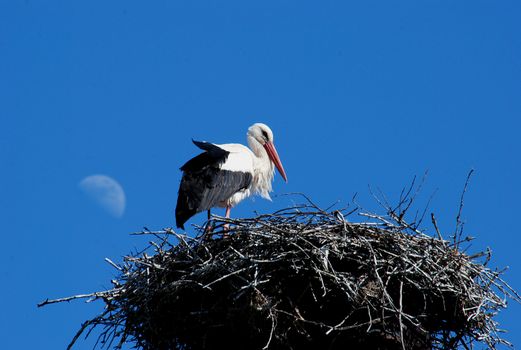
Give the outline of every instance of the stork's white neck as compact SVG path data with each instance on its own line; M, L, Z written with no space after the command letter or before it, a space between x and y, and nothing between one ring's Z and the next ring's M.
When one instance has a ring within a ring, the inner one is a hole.
M264 158L269 160L268 155L266 151L262 145L252 136L248 134L247 139L248 144L250 148L253 152L257 158Z
M270 159L263 145L252 136L248 134L247 139L248 144L255 156L254 163L254 169L253 190L263 197L271 200L269 193L272 189L272 182L274 175L274 165Z

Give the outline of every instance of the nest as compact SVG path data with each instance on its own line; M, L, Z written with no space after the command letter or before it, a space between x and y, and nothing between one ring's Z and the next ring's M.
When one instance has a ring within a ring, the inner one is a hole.
M120 271L110 290L60 299L43 301L40 305L80 298L101 299L105 304L104 311L97 317L84 323L70 344L69 349L82 333L88 333L97 326L101 326L97 346L117 349L127 342L145 350L196 349L335 349L356 348L379 349L443 349L470 348L477 342L494 349L499 343L508 344L498 334L498 324L493 318L505 306L508 297L519 301L519 297L501 278L501 272L487 268L490 252L467 255L460 247L463 239L443 240L432 215L437 237L428 236L403 220L403 213L391 210L384 216L360 213L370 221L353 223L347 210L326 212L313 205L303 205L248 219L229 219L214 217L212 231L193 238L168 229L156 232L143 231L153 238L147 250L125 257L121 266L107 260Z

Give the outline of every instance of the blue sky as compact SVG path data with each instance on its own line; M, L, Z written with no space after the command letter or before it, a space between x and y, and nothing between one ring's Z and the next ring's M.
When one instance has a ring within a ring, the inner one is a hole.
M0 334L3 349L64 349L82 321L97 314L103 305L78 302L36 309L36 303L47 297L60 297L107 288L116 271L103 261L106 256L118 262L124 254L143 246L146 239L128 235L144 226L157 230L174 224L173 212L180 178L179 165L197 153L190 138L219 142L245 142L246 127L257 121L271 125L290 182L286 185L279 176L274 183L275 193L303 192L325 207L338 200L347 204L355 193L368 208L374 208L367 185L381 188L393 201L414 176L430 171L418 208L422 209L429 196L436 190L431 206L446 234L453 231L460 193L468 170L475 169L463 212L467 233L476 237L470 251L491 247L493 254L492 266L511 268L505 276L512 286L521 291L521 269L519 225L521 126L521 3L514 1L365 1L361 2L243 1L136 1L0 1L0 197L3 261L0 265ZM124 215L117 219L87 197L77 185L84 177L103 173L116 179L126 192L127 204ZM514 344L521 346L521 306L512 303L499 319ZM271 203L259 198L243 202L231 215L250 216L254 210L267 213L290 203L288 197L278 197ZM94 339L78 342L76 349L91 349ZM203 214L188 223L202 223Z

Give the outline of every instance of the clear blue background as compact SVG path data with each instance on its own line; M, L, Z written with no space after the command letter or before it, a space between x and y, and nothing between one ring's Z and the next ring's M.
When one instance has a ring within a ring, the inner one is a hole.
M37 309L36 303L48 297L60 297L107 288L116 271L103 261L106 256L118 262L124 254L142 247L147 239L128 235L144 226L157 230L174 224L173 215L180 175L179 166L198 152L190 141L192 137L220 143L245 141L246 128L257 120L269 124L275 132L276 143L290 180L287 185L278 176L274 182L275 193L304 192L325 208L337 200L347 204L355 193L368 208L374 208L367 185L381 188L393 201L414 176L430 171L418 208L422 210L429 196L437 190L430 208L435 212L446 235L453 231L461 189L468 171L473 167L476 171L468 191L463 216L468 234L477 237L470 251L491 247L493 254L492 267L510 267L505 279L521 291L520 223L521 79L521 3L517 1L331 1L312 2L294 1L84 1L4 1L0 2L0 204L2 262L0 266L0 348L5 349L64 349L82 322L100 312L103 304L69 303ZM128 199L126 214L120 219L113 218L79 191L78 182L86 176L99 173L112 176L123 185ZM505 337L521 348L521 307L513 302L498 319L509 332ZM235 216L252 216L254 211L269 212L292 203L287 197L277 197L272 203L259 199L245 201L231 213ZM77 343L76 349L91 349L94 338ZM194 218L190 223L203 223L204 214Z

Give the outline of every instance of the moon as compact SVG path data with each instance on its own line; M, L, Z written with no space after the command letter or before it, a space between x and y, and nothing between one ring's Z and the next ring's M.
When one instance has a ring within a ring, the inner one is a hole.
M99 205L107 212L114 217L121 218L124 214L126 203L126 197L122 186L114 179L108 176L99 174L86 177L80 181L79 186L82 191Z

